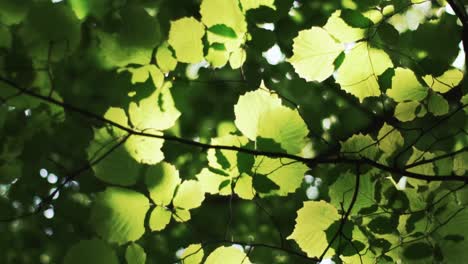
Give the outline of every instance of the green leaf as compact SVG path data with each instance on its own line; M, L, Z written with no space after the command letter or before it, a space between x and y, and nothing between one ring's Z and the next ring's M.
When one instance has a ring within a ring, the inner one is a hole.
M286 239L294 239L301 249L306 253L308 257L319 257L328 245L327 237L325 231L336 221L340 219L338 212L335 207L323 201L316 202L314 201L305 201L302 208L297 211L296 225L295 225L293 233ZM333 256L334 251L331 247L325 256L325 257Z
M179 175L179 171L172 165L166 162L162 162L154 166L152 166L147 170L145 178L145 182L149 192L151 199L158 205L162 206L166 206L170 204L174 195L175 191L177 187L181 182Z
M442 96L438 94L434 93L432 94L431 94L428 100L428 111L432 113L435 116L441 116L447 114L449 111L449 105L447 100Z
M403 122L411 121L415 119L416 117L416 112L417 108L421 106L418 102L412 101L408 102L405 102L397 104L394 115L397 119Z
M181 263L184 264L198 264L202 263L203 258L204 254L204 251L201 244L192 244L185 248L183 253L181 257Z
M240 173L244 173L251 174L253 165L254 165L255 161L255 159L253 155L241 152L237 152L237 166ZM244 148L249 149L253 149L253 145L251 142L244 146L243 145Z
M265 157L256 157L254 166L253 171L254 175L252 175L254 182L257 175L264 175L278 186L279 186L279 190L274 190L267 193L269 195L274 195L285 196L289 194L294 192L301 184L304 176L308 168L305 164L288 159L277 159Z
M293 48L293 56L288 60L293 66L296 72L299 76L307 81L316 81L321 82L331 76L335 69L334 62L340 53L344 50L344 46L335 41L326 30L319 27L312 27L311 29L300 31L298 36L294 39Z
M156 59L158 66L163 73L168 73L172 71L176 68L177 64L177 60L174 57L171 50L169 49L169 45L166 41L160 46L158 48L156 54Z
M248 92L240 97L234 108L236 118L235 123L238 129L247 137L252 140L256 140L257 137L269 138L280 144L283 149L292 154L299 153L306 144L306 137L309 132L305 123L297 110L293 110L281 105L281 100L275 95L268 92L263 89L259 89L252 92Z
M133 158L127 147L132 151L138 149L139 145L134 145L140 138L136 138L132 135L132 139L127 139L123 146L116 147L124 134L122 130L113 128L111 129L104 127L94 131L94 139L87 149L88 157L91 161L104 155L106 157L92 167L96 177L105 182L125 186L129 186L135 184L139 177L139 170L138 161ZM109 108L107 112L105 113L104 118L111 120L121 125L126 126L127 118L124 111L119 108ZM141 145L141 147L146 147L146 145Z
M280 187L274 182L265 175L259 174L254 174L253 179L253 186L257 192L262 193L268 193L280 189Z
M188 210L199 207L202 203L205 197L201 184L197 181L193 180L189 180L181 183L178 188L175 196L173 202L174 206L180 208Z
M378 80L378 76L385 72L389 68L393 66L393 64L388 54L382 50L371 47L369 43L365 42L360 42L348 53L347 53L344 61L338 70L336 80L340 84L341 89L357 97L361 103L366 97L380 96L381 92L379 88ZM355 66L359 64L359 68Z
M393 153L404 145L404 140L400 132L395 128L391 126L386 123L384 123L378 134L378 145L381 150L386 154L389 155L393 154Z
M468 170L468 152L465 151L465 152L455 155L453 161L453 170L456 175L458 175L463 176Z
M398 224L398 222L393 220L389 217L383 216L379 216L374 218L368 223L368 228L377 234L387 234L391 233L395 231Z
M421 101L427 96L428 92L427 88L423 87L417 79L415 75L412 70L401 68L395 68L395 74L392 79L392 85L391 89L387 90L386 94L397 102L410 101Z
M245 12L251 9L255 9L263 6L268 7L276 11L275 0L240 0L241 5L244 12Z
M165 130L171 128L175 123L181 114L175 106L175 104L171 94L172 83L166 82L163 86L157 89L147 97L137 102L131 102L129 106L129 119L136 129L147 132L151 132Z
M118 264L119 262L117 257L114 251L108 244L101 240L97 239L93 239L91 240L82 240L76 244L71 247L66 254L64 260L64 264L80 264L84 263L95 264Z
M354 174L350 172L345 173L340 175L336 181L329 187L329 195L331 199L331 204L338 208L341 206L344 208L348 208L355 189L356 188L355 183L356 179ZM366 175L361 177L358 195L350 215L357 215L361 209L370 207L375 204L375 183L372 182L370 175Z
M463 72L457 69L450 69L442 74L442 75L436 77L429 75L425 75L423 78L426 83L436 92L445 93L449 91L459 84L463 78Z
M251 263L248 257L243 251L238 248L233 246L227 247L222 246L217 248L206 258L205 264L216 264L220 263L227 264L240 264L238 263L247 264L251 264Z
M108 241L121 245L131 241L136 241L145 233L144 222L145 216L149 208L149 201L144 195L134 191L117 187L108 187L105 191L98 194L92 208L90 222L94 226L94 230L103 238Z
M220 51L225 51L226 49L225 45L222 43L214 43L209 46L215 50Z
M373 22L358 11L349 9L343 9L345 10L341 10L341 18L349 25L355 28L368 28L373 25Z
M157 206L151 213L149 222L149 226L152 231L160 231L164 229L170 222L172 214L170 210L167 209L163 206Z
M370 159L375 159L377 154L378 154L378 150L375 141L368 135L357 134L353 136L344 142L341 143L341 148L342 152L348 155L354 156L358 157L363 156Z
M203 47L202 38L205 33L205 29L202 23L201 23L192 17L185 17L171 22L169 34L168 43L172 46L175 51L175 55L178 61L186 63L195 63L199 62L203 60Z
M394 45L398 43L399 39L399 33L395 28L394 26L388 23L383 23L379 25L377 31L378 36L385 42L391 45Z
M433 247L429 244L425 242L416 242L408 245L404 247L403 251L403 255L405 259L409 260L420 261L433 255L434 254L433 250L434 251Z
M221 190L228 186L230 186L231 182L231 180L223 180L225 181L221 182L218 188L218 190Z
M208 31L218 35L223 36L229 38L237 38L237 34L236 33L233 29L226 25L222 24L217 24L212 26L207 29Z
M413 163L417 162L421 162L425 160L434 158L436 156L435 155L429 152L425 151L421 151L414 147L413 148L413 152L411 156L407 162L406 165L410 165ZM418 173L426 175L434 175L435 171L434 170L434 164L433 162L429 162L424 164L413 167L408 169L408 171L416 173Z
M127 248L125 254L125 258L128 264L145 264L146 262L146 254L143 248L139 245L135 243L131 243Z
M355 42L361 39L365 38L366 30L360 28L356 28L351 26L344 21L341 17L341 10L337 10L328 18L327 22L323 27L327 32L341 43L350 43Z
M232 166L231 165L229 161L223 154L220 149L216 149L215 152L216 159L217 161L221 166L224 170L228 169Z

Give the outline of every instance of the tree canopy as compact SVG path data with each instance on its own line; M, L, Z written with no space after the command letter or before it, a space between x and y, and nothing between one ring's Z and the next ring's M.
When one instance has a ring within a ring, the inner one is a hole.
M162 263L202 264L301 263L457 263L468 258L468 89L465 66L468 43L468 17L464 0L151 0L0 0L0 263L129 264Z

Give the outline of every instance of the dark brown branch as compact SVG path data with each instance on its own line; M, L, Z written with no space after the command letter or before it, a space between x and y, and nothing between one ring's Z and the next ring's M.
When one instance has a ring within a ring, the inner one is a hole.
M37 93L19 86L14 82L0 76L1 81L20 91L24 94L43 101L63 108L70 111L80 114L84 116L104 123L120 129L131 135L134 135L161 139L187 145L204 149L209 149L230 150L244 153L256 156L264 156L272 158L286 158L297 161L302 162L312 168L318 164L335 164L339 163L350 164L369 165L388 172L417 179L429 181L457 181L468 182L468 177L452 175L443 175L435 176L415 173L396 167L390 167L364 157L358 159L339 156L325 157L320 156L313 158L308 158L286 153L256 150L233 146L221 145L215 145L204 143L169 135L159 134L153 134L141 131L135 130L98 115L75 106ZM455 111L460 111L464 106Z
M360 183L360 175L361 177L360 164L356 165L356 175L355 186L352 198L351 199L350 204L347 210L343 214L337 231L329 242L326 248L320 256L319 258L321 261L334 242L340 235L341 234L350 214L353 208L358 196Z

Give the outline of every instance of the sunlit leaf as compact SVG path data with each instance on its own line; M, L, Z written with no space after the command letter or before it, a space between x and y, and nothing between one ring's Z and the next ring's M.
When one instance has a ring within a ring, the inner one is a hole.
M323 201L316 202L314 201L306 201L302 208L297 211L296 225L292 234L287 238L295 240L301 249L310 257L319 257L328 245L327 237L325 232L334 222L340 218L339 214L335 207ZM333 255L334 250L330 249L324 257L328 257Z
M395 74L392 79L392 85L391 89L387 90L386 94L397 102L409 101L410 100L416 101L420 101L426 97L428 92L427 88L423 87L417 79L415 75L411 70L402 68L395 68Z
M164 229L170 222L172 214L169 210L162 206L157 206L151 213L149 222L149 226L152 231L160 231Z
M404 140L400 132L395 128L391 126L386 123L384 123L378 134L378 145L380 149L388 155L390 155L395 152L398 148L402 147L404 143Z
M201 184L194 180L189 180L181 183L178 188L173 202L174 206L185 209L189 210L190 209L196 208L200 206L205 198L205 196Z
M378 152L377 146L374 140L368 135L357 134L359 135L354 135L346 141L342 143L342 152L348 154L352 156L362 156L371 159L375 159Z
M342 43L351 43L364 38L366 30L360 28L356 28L351 26L344 21L341 17L341 10L337 10L329 17L326 23L323 28L331 35Z
M173 126L181 114L175 106L171 93L172 83L166 82L162 87L157 89L149 96L137 102L131 102L129 106L129 118L132 123L137 129L151 132L155 130L165 130Z
M177 61L173 56L172 51L168 48L168 44L169 43L165 42L159 47L158 48L156 54L156 60L159 67L163 73L167 73L174 70L175 69L177 65Z
M203 60L203 45L201 40L205 33L205 29L202 23L201 23L192 17L185 17L171 22L171 27L169 33L168 43L172 46L175 51L175 55L178 61L188 63L195 63L199 62Z
M240 264L238 263L247 264L251 264L251 263L248 257L243 251L236 247L231 246L227 247L221 246L214 250L207 258L205 262L205 264L215 264L219 263L230 264Z
M105 191L98 194L94 203L91 214L90 221L96 231L101 237L110 242L116 243L120 245L132 241L139 239L145 232L144 223L145 216L149 208L149 201L143 194L127 189L116 187L108 187Z
M201 244L193 244L185 248L183 253L181 257L182 264L198 264L202 263L202 260L204 255L204 251Z
M425 75L423 78L426 83L436 92L445 93L449 91L460 83L463 78L463 72L457 69L450 69L442 74L442 75L436 77L429 75Z
M288 60L293 66L295 70L300 76L308 81L323 81L332 75L335 68L333 63L338 56L344 49L343 45L337 42L330 36L328 32L321 28L317 27L310 28L312 29L300 31L298 36L294 39L293 50L293 56Z
M345 60L339 68L337 72L336 80L340 85L343 90L357 97L362 102L366 97L379 96L381 93L378 82L378 76L382 74L384 71L393 66L393 64L388 54L382 50L371 47L368 42L361 42L356 45L346 56ZM359 68L355 66L359 64Z
M145 180L146 185L148 189L151 199L158 205L164 206L169 205L172 200L175 191L177 186L179 185L181 181L178 170L172 165L165 162L163 162L156 165L150 167L146 173Z
M302 163L297 162L287 159L278 159L263 157L256 157L252 176L254 178L254 182L257 174L263 175L266 177L279 187L279 189L273 189L267 193L273 195L285 196L295 191L300 185L303 179L304 175L307 170L307 166Z
M272 9L276 10L276 8L274 4L276 2L273 0L240 0L241 5L244 12L251 9L255 9L262 6L268 7Z
M302 119L297 110L293 110L281 105L281 100L275 95L263 89L259 89L253 92L248 92L239 98L239 100L235 106L234 111L236 116L235 123L240 131L251 140L255 140L259 137L272 139L281 145L281 147L289 153L299 153L306 144L306 137L309 132L305 123Z
M397 119L403 122L411 121L415 119L416 118L416 114L417 108L422 106L417 102L413 101L409 102L405 102L397 104L395 108L395 112L394 114Z

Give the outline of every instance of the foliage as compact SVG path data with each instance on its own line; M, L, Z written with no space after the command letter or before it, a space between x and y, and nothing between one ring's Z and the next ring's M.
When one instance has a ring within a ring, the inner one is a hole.
M468 117L468 99L463 47L468 47L468 16L461 0L347 0L317 1L267 0L201 0L197 1L89 0L0 0L0 257L0 263L100 263L104 264L185 263L457 263L468 258Z

